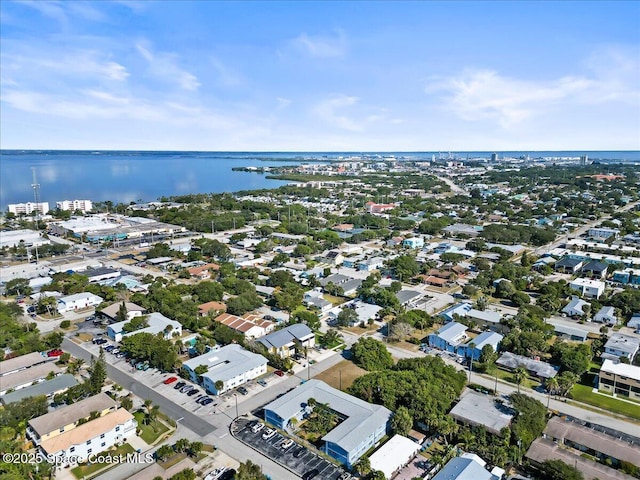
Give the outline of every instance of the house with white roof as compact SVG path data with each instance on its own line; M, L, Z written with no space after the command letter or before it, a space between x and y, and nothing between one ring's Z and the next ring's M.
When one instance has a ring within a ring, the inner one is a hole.
M154 312L146 317L147 322L147 326L131 332L126 332L123 327L131 321L128 320L112 324L107 327L107 336L117 342L121 341L123 337L140 333L149 333L154 335L163 332L164 339L170 339L175 336L182 336L182 325L177 321L169 319L160 313Z
M633 335L627 335L615 332L610 336L604 347L604 352L601 357L604 359L610 359L615 361L619 361L619 359L626 357L631 363L640 349L640 337Z
M579 292L582 296L590 298L599 298L604 292L606 286L605 282L584 278L577 278L569 283L570 288Z
M372 471L382 471L386 479L390 480L416 456L420 450L421 446L417 443L401 435L396 434L381 447L372 454L369 458Z
M267 359L261 355L255 354L246 350L237 344L230 344L217 350L213 350L184 362L182 366L189 375L193 383L200 383L208 393L219 395L245 383L266 373L267 369ZM199 375L194 371L201 365L207 367L207 371ZM216 388L216 382L222 382L221 389Z
M101 304L103 300L101 297L91 293L85 292L59 298L57 304L57 309L59 313L63 313L71 311L80 310L95 307Z
M343 420L323 437L321 450L349 468L363 455L385 436L392 412L383 406L371 404L332 387L321 381L312 379L297 387L264 407L265 421L281 429L286 430L294 424L291 420L300 421L312 413L313 407L308 404L308 399L313 398L318 403L325 404Z
M560 311L570 317L581 317L585 315L583 307L591 304L583 300L576 296L573 296L569 303Z
M640 367L623 363L616 363L606 358L603 363L598 376L598 389L601 390L628 397L632 399L640 400Z
M616 325L618 323L618 319L615 313L615 308L611 306L604 306L594 315L593 320L594 322L603 323L612 326Z
M450 322L435 332L429 335L428 340L429 345L432 347L451 352L455 352L459 345L468 339L466 332L467 328L466 326L455 322Z

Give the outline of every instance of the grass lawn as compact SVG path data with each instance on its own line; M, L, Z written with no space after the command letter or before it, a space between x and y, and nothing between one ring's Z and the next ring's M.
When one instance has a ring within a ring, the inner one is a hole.
M145 416L144 412L139 411L134 413L134 417L135 417L138 423L138 427L140 431L139 437L148 444L151 445L159 437L164 433L168 431L168 427L160 421L153 421L147 425L143 424Z
M99 470L109 465L115 466L117 463L96 463L89 465L81 465L76 467L71 470L74 476L79 479L91 476L93 474ZM134 453L133 447L127 443L126 443L121 446L117 447L117 449L103 452L98 456L111 456L111 457L133 453Z
M640 405L636 405L619 400L611 396L599 394L592 391L593 387L580 384L575 384L571 392L571 397L576 400L608 410L612 412L628 416L635 419L640 420Z
M330 302L335 306L339 305L346 302L347 299L327 294L324 294L323 297L326 300Z
M345 390L353 383L355 379L367 373L367 371L357 366L350 361L344 360L314 377L314 378L322 381L335 388Z
M187 457L187 454L183 452L179 453L176 453L171 456L168 459L163 462L159 462L159 466L160 465L166 470L175 465Z
M497 368L494 373L490 374L495 377L496 373L498 378L507 382L517 385L514 374L511 372ZM524 379L521 385L523 387L527 387L533 389L541 384L541 383L528 377Z

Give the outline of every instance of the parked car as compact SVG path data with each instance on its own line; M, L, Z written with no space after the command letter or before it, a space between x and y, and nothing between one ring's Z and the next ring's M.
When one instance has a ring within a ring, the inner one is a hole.
M47 357L57 357L61 356L64 352L60 349L54 349L47 352Z
M284 376L285 375L283 371L279 370L277 370L273 373L276 375L280 377Z
M311 470L305 473L302 478L304 479L302 480L310 480L317 477L320 472L319 471L319 470L314 468L314 469Z
M267 382L264 380L261 379L257 381L258 384L264 387L268 386L267 385Z
M267 428L267 430L263 433L262 438L265 440L267 440L271 438L277 434L275 433L277 433L275 429Z
M180 390L181 393L185 393L189 391L194 388L191 385L185 384Z
M260 422L257 422L251 429L253 433L257 433L261 431L265 426L265 424Z
M182 388L186 385L186 382L183 381L179 381L174 387L174 389L178 390Z
M208 397L199 403L204 406L208 405L214 402L214 400L212 398Z
M193 389L187 392L188 397L189 396L193 396L198 393L199 393L199 390L196 388Z
M173 383L173 382L177 381L177 377L173 376L166 379L163 383L168 385L169 384Z
M282 443L281 447L284 451L285 450L289 448L294 445L295 442L291 439L289 439Z
M92 342L97 345L102 345L108 342L107 341L107 340L103 338L94 338Z
M144 363L142 367L143 372L144 371L147 371L150 367L151 366L147 363Z
M104 348L105 353L106 352L110 352L116 348L115 345L110 345Z
M246 395L248 394L248 390L244 387L243 388L242 386L237 389L239 393L243 394L241 395Z
M303 456L306 452L306 448L301 446L301 447L296 450L293 454L293 455L295 458L299 458Z

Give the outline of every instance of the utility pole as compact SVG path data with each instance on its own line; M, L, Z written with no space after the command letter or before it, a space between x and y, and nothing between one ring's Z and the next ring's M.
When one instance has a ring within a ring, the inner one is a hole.
M36 230L40 231L39 230L39 215L40 211L39 198L39 190L40 186L37 182L36 177L36 171L35 167L32 167L32 174L33 180L32 187L34 191L34 199L36 215L35 217L36 223ZM36 257L36 264L38 264L39 260L37 241L34 245Z

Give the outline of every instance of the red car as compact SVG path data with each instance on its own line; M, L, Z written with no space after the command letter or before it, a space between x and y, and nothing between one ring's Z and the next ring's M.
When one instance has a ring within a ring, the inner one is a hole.
M284 372L280 370L278 370L274 372L274 374L281 377L284 376Z
M166 379L163 383L168 385L169 384L174 383L178 378L174 376L175 377L170 377Z
M60 356L64 353L62 350L58 349L54 349L50 351L47 354L48 357L56 357Z

